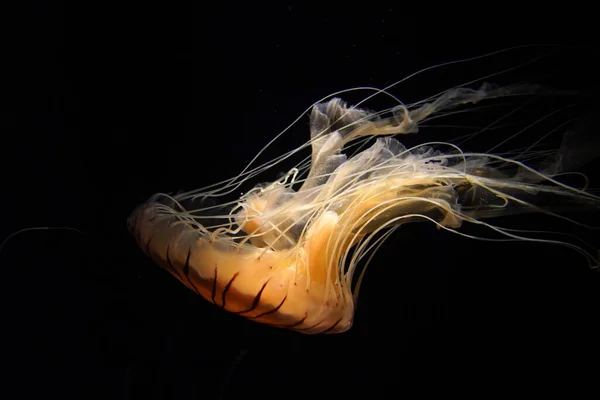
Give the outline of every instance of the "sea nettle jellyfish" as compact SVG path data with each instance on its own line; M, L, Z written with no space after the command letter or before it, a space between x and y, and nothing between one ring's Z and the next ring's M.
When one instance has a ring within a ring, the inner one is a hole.
M363 276L374 253L397 228L410 222L430 222L445 230L482 240L527 240L565 245L582 254L593 267L597 260L582 246L566 241L538 237L492 224L490 218L521 213L545 213L550 218L567 218L557 213L570 208L600 208L600 198L587 191L561 182L566 159L574 155L568 134L559 150L552 153L537 150L536 143L512 153L468 152L452 141L428 142L407 148L401 142L402 135L417 134L419 127L435 118L446 116L490 99L536 96L546 89L530 85L497 86L479 83L449 89L430 98L411 104L404 104L390 94L389 89L372 91L366 100L381 94L395 102L393 107L378 111L369 111L362 104L350 105L338 98L349 91L334 94L309 107L310 139L305 144L259 166L253 167L256 158L237 176L215 185L180 194L156 194L135 210L128 221L130 230L141 248L156 262L196 293L225 310L255 321L308 334L345 332L351 327ZM475 237L460 232L465 223L478 224L498 236L494 238ZM305 150L310 150L311 155L287 170L282 169L283 162ZM232 201L227 200L250 182L254 187ZM278 180L264 183L266 176L285 171ZM541 157L545 160L534 168L534 161ZM484 129L475 134L492 134Z

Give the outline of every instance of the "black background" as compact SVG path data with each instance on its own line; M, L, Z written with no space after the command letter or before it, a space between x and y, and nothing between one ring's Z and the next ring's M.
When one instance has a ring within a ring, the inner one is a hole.
M63 226L80 229L83 235L70 231L33 231L14 237L0 254L1 280L3 389L28 399L51 395L82 398L209 398L249 396L269 397L374 394L388 385L398 394L415 387L425 391L438 388L468 391L481 384L491 391L528 378L533 351L552 356L562 350L588 356L595 349L600 277L576 254L564 248L526 243L503 244L472 241L438 231L428 224L406 227L383 248L368 272L353 329L345 334L309 337L252 323L221 311L195 295L144 256L126 230L126 216L153 193L192 189L226 178L240 170L263 145L315 101L335 91L355 86L385 86L425 67L526 43L557 43L559 52L539 67L548 84L583 92L583 105L575 110L595 117L596 54L590 10L543 10L530 16L515 8L488 5L466 9L408 8L406 3L305 5L288 2L272 6L207 5L75 6L56 3L5 14L14 27L4 36L3 65L10 67L3 77L5 104L2 111L2 238L22 227ZM427 74L393 91L409 103L548 51L532 48ZM304 118L280 145L286 149L309 138ZM549 224L535 217L517 217L517 226ZM586 171L598 187L597 163ZM499 78L501 84L523 77L512 73ZM583 217L592 223L597 214Z

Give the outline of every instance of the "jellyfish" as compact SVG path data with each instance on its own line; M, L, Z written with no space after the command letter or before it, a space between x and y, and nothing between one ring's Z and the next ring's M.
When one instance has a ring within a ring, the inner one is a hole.
M201 189L174 194L157 193L136 209L128 219L128 227L140 247L156 262L191 290L222 309L257 322L306 334L341 333L351 328L365 271L377 250L400 227L409 223L429 222L444 230L475 239L459 229L467 223L480 225L500 237L492 240L528 240L564 245L583 255L593 267L596 260L587 249L566 241L528 236L523 232L500 227L488 221L502 216L526 213L543 213L549 217L566 218L556 211L571 208L600 209L600 198L584 188L577 188L563 183L559 178L573 152L566 137L559 151L548 156L538 169L525 162L533 152L526 149L513 156L488 152L469 152L452 142L426 142L406 148L401 139L404 135L418 135L420 126L438 115L492 99L529 95L540 91L540 87L529 85L498 86L485 84L474 87L456 87L414 104L404 104L398 99L392 107L377 111L343 101L339 92L314 104L308 109L310 138L305 144L259 166L251 167L258 156L239 174L227 180ZM260 180L288 159L306 149L311 154L273 181ZM237 198L240 188L253 182L252 188ZM387 88L375 91L376 95L389 94Z

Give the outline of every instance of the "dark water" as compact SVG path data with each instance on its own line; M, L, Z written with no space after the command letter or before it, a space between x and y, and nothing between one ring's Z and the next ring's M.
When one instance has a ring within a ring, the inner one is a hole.
M553 121L586 115L594 122L596 77L593 59L598 50L591 42L593 25L587 11L554 12L563 24L557 28L554 18L531 18L508 11L468 19L458 10L437 15L391 2L383 6L310 6L288 3L270 7L225 5L86 6L46 5L19 11L3 57L11 72L3 77L16 90L2 91L10 106L2 110L3 235L28 226L70 226L85 232L33 231L13 238L0 255L2 307L2 389L13 398L163 398L168 399L306 396L313 398L367 394L374 397L383 387L400 395L410 389L458 387L506 387L498 358L525 372L533 350L549 355L578 348L586 355L597 346L595 326L600 289L600 275L589 270L581 257L565 248L522 243L502 244L471 241L420 224L404 228L383 248L367 274L354 327L345 335L308 337L255 324L225 313L193 294L144 256L127 232L126 220L131 211L154 193L193 189L226 178L237 171L274 135L290 123L313 102L332 92L354 86L385 86L421 68L522 43L561 43L548 62L497 78L501 84L533 77L560 89L579 91L573 112ZM453 67L408 82L394 93L408 103L547 52L538 48ZM308 130L305 118L281 143L266 152L266 159L307 140ZM531 222L552 230L580 232L569 226L532 217L517 217L512 226L526 228ZM598 187L597 163L587 167L593 186ZM598 213L584 213L583 220L598 223ZM463 370L452 366L475 357ZM588 233L586 237L598 248L598 237ZM531 133L548 132L554 122ZM497 138L481 140L489 148ZM472 114L475 125L483 115Z

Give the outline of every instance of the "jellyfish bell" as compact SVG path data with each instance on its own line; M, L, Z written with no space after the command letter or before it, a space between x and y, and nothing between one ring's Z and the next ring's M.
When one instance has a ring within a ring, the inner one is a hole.
M310 141L258 167L249 166L237 176L206 188L173 195L156 194L134 211L127 223L141 249L190 289L217 306L251 320L308 334L345 332L351 327L364 272L373 254L397 227L410 222L429 221L444 229L461 234L459 228L466 223L482 225L502 238L488 240L526 240L562 244L584 255L592 265L597 261L583 247L565 241L532 237L485 222L490 218L519 213L541 213L561 217L553 210L567 208L600 208L600 198L585 190L566 185L556 178L562 171L567 149L547 157L543 169L535 169L523 161L530 152L522 151L517 158L489 152L467 152L452 142L429 142L406 148L400 139L404 135L417 133L421 125L444 112L490 99L538 93L539 87L529 85L497 86L485 84L477 87L461 87L447 90L427 100L408 105L400 103L384 111L370 111L360 105L351 106L337 96L315 104L310 109ZM236 199L223 201L249 182L260 181L260 176L305 149L310 149L310 155L274 181L260 183Z

